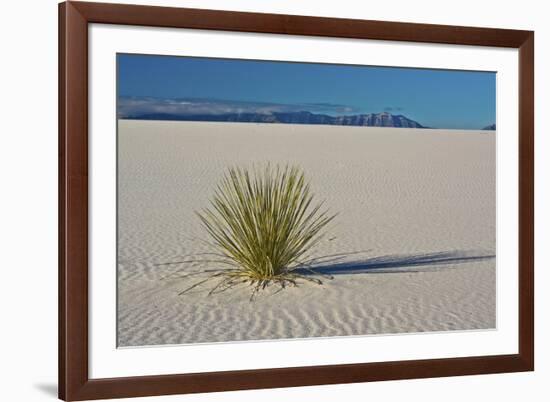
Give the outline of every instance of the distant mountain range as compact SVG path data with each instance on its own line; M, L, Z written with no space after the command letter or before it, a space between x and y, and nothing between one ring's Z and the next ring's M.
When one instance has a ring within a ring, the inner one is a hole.
M394 115L388 112L339 116L331 116L324 114L317 114L306 111L301 111L297 112L246 113L197 114L144 113L125 116L127 119L150 120L200 121L231 122L272 123L303 124L313 124L355 126L386 127L419 128L429 128L423 126L419 123L402 115Z
M482 129L483 130L492 130L492 131L496 130L496 124L492 124L492 125L487 126Z

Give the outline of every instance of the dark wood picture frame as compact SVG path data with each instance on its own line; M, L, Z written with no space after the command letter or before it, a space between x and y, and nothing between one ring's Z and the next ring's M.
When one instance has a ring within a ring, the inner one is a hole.
M81 400L284 387L509 372L530 371L534 369L534 150L534 32L527 31L358 20L146 6L75 2L66 2L59 5L59 398L66 400ZM316 36L519 48L519 261L519 354L488 356L285 368L118 378L90 379L88 372L88 28L90 23L97 23Z

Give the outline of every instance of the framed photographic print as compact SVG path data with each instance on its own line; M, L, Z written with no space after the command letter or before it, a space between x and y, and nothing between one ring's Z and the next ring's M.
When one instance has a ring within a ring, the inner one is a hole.
M534 370L533 307L533 188L534 32L526 31L96 3L67 2L60 4L59 75L59 387L61 400L81 400L523 371Z

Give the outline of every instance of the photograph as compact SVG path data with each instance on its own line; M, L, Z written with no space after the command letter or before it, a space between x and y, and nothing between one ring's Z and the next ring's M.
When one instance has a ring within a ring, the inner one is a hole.
M117 53L117 140L116 204L117 214L117 346L125 347L361 336L409 335L429 332L488 331L496 329L496 142L496 72L402 67Z

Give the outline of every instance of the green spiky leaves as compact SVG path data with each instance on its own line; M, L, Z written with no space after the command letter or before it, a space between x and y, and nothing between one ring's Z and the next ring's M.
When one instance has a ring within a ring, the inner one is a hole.
M209 207L198 214L218 253L234 267L220 272L221 276L266 287L269 281L294 282L298 275L293 272L323 236L323 231L336 215L329 215L323 208L323 203L314 203L314 196L302 170L294 166L279 167L268 164L254 169L230 168L217 187Z

